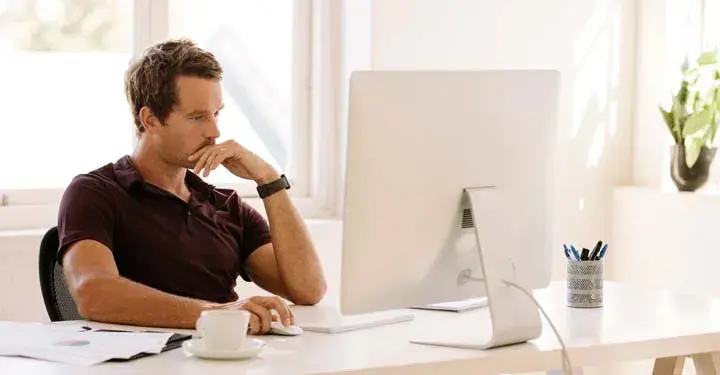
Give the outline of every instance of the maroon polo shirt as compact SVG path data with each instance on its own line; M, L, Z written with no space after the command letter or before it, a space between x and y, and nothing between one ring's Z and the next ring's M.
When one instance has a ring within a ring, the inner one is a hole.
M251 281L244 267L246 259L257 248L271 241L268 224L262 216L231 190L217 188L204 182L200 177L188 171L185 180L192 195L187 203L176 196L144 181L133 165L129 155L91 172L75 177L64 193L60 207L58 222L59 240L58 261L62 263L62 257L69 246L79 240L93 239L107 246L112 252L120 274L124 277L171 294L217 302L233 301L238 297L234 290L238 275Z

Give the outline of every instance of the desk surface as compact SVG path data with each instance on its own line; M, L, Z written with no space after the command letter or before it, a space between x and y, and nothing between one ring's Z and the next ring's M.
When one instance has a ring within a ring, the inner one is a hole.
M106 363L86 368L70 366L30 359L0 357L0 374L126 374L231 374L235 375L296 374L436 374L440 373L473 374L518 373L550 370L560 368L560 346L548 324L543 320L543 335L530 343L483 351L436 347L413 344L408 341L428 329L436 329L466 331L472 329L481 332L489 327L487 309L463 313L418 311L415 321L334 335L307 332L299 337L261 337L269 344L260 357L243 361L207 361L190 356L181 349L127 363ZM565 307L564 283L553 283L549 288L536 292L537 297L552 319L566 343L574 367L706 352L720 351L720 299L651 290L608 282L605 286L605 307L595 309L575 309Z

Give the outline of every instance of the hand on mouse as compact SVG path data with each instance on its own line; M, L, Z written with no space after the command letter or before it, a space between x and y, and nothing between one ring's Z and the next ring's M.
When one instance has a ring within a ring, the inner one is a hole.
M253 335L266 334L270 333L272 321L279 320L285 326L294 325L295 321L293 314L283 299L275 296L255 296L249 298L217 306L216 308L225 309L240 309L245 310L251 313L248 333Z
M290 309L284 300L275 296L255 296L245 299L227 303L217 304L214 303L207 307L209 309L241 309L250 312L250 320L248 329L248 333L252 335L266 334L270 333L271 327L271 323L278 320L285 326L295 325L295 319Z

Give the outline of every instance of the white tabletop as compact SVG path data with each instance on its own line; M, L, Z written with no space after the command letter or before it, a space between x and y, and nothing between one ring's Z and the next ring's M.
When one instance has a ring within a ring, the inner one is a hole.
M544 322L542 337L530 343L483 351L425 346L408 342L426 329L463 330L474 329L480 332L488 327L487 309L464 313L418 311L415 321L333 335L307 332L297 337L262 337L269 345L258 358L242 361L213 361L194 358L180 349L126 363L107 363L85 368L27 359L0 357L0 374L158 374L231 374L235 375L296 374L436 374L440 373L473 374L517 373L549 370L560 367L560 347L550 327ZM720 351L720 299L650 290L608 282L605 286L605 307L593 309L577 309L565 307L564 283L554 283L546 290L538 291L536 295L555 323L569 348L569 354L575 367L705 352Z

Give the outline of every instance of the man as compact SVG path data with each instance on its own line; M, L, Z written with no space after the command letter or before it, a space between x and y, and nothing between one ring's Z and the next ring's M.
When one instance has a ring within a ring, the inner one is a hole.
M283 299L276 297L238 298L233 289L238 276L296 304L315 304L324 296L326 285L316 253L303 221L287 194L287 180L267 162L234 141L219 143L218 115L223 106L221 85L222 69L212 54L201 49L188 39L167 40L151 47L129 67L125 79L126 93L137 131L138 143L132 155L73 179L62 198L58 223L60 246L58 253L70 291L83 318L98 321L146 326L192 328L202 311L212 309L244 309L251 313L250 334L268 333L273 319L279 318L285 326L294 323L293 317ZM255 181L261 194L268 221L230 190L216 188L201 179L221 165L239 178Z

